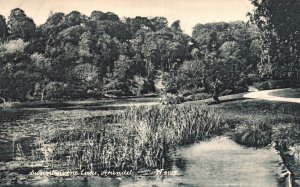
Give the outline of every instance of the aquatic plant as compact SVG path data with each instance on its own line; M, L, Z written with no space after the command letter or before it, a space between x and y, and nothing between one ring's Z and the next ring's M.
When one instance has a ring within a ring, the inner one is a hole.
M97 118L82 120L77 120L73 122L75 126L80 128L70 129L58 132L44 142L52 145L53 154L50 158L65 162L68 167L72 166L80 170L97 171L108 169L120 170L129 169L138 170L142 168L165 168L170 157L169 153L171 149L177 146L192 143L221 133L224 125L221 121L219 116L213 110L205 109L199 106L142 106L138 107L132 107L118 114ZM43 159L48 160L50 157Z

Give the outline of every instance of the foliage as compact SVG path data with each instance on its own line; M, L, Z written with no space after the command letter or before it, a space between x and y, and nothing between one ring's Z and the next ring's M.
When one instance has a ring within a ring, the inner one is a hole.
M295 123L291 123L287 124L279 124L277 128L274 129L274 133L272 135L272 140L275 141L282 141L287 143L287 147L289 145L299 144L300 142L299 140L300 136L300 125Z
M204 92L205 93L197 93L189 95L184 97L184 101L189 101L202 100L207 99L211 97L210 95Z
M253 26L248 26L242 22L238 22L222 23L209 23L204 25L199 24L194 27L193 36L197 42L192 43L192 48L190 51L192 59L186 61L181 65L172 69L166 77L166 91L169 92L174 93L192 89L204 89L205 92L211 94L215 101L219 102L218 96L227 94L243 92L247 90L246 85L251 83L256 80L257 71L256 66L258 62L260 47L259 48L258 34Z
M156 17L150 18L144 17L126 18L122 21L116 14L109 12L93 11L91 15L87 16L77 11L73 11L68 14L60 13L51 13L45 23L37 27L22 9L17 8L12 10L7 23L4 18L0 19L1 29L0 33L1 41L1 79L7 83L0 83L0 93L5 99L14 100L39 99L43 101L46 85L53 81L68 85L66 92L68 98L81 98L98 97L104 94L121 95L137 95L149 93L156 91L154 83L160 81L159 73L163 72L162 82L166 92L176 94L192 89L201 89L208 93L217 101L220 95L245 91L247 85L259 80L257 65L260 60L261 52L260 32L253 26L241 22L197 24L194 28L192 38L182 32L179 20L174 21L169 28L167 19L163 17Z
M8 27L10 31L10 36L8 36L12 39L16 39L20 38L26 41L30 40L34 35L36 27L32 19L27 17L24 11L18 8L11 10L11 12L8 22Z
M173 105L182 103L184 100L183 96L181 95L169 94L165 94L162 98L160 102L164 105Z
M47 84L45 91L46 95L46 97L52 99L52 100L55 99L61 99L65 96L66 96L67 85L61 82L49 82L51 83Z
M8 36L8 30L5 18L4 16L0 15L0 43L4 42L6 40Z
M259 82L254 83L253 85L256 89L261 90L278 89L282 88L299 87L299 83L294 80L288 79L290 80L271 80Z
M0 48L0 67L2 70L0 79L4 80L0 82L0 94L7 100L13 99L14 100L25 100L27 94L30 89L31 85L31 80L34 78L35 74L29 73L28 65L30 61L30 57L25 53L25 49L28 44L21 39L16 40L12 40L8 42L1 45Z
M252 147L258 147L265 146L271 143L271 139L272 127L267 123L261 121L257 121L253 120L252 124L245 123L236 128L234 136L235 141L243 145L249 146Z
M129 94L130 90L130 87L134 86L133 79L133 77L134 73L132 72L134 68L133 65L133 61L126 56L122 55L121 55L118 60L114 62L114 66L113 71L110 75L107 86L106 84L107 91L112 90L119 90L119 92L125 94Z
M288 1L272 0L252 0L251 2L255 8L252 14L250 14L250 19L252 23L255 23L260 30L263 43L262 48L262 58L259 67L260 75L265 78L272 79L295 79L299 77L299 47L300 37L299 33L300 25L298 20L300 11L299 1L295 0Z

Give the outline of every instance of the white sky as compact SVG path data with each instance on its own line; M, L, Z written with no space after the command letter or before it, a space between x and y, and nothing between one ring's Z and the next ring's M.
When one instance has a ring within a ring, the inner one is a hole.
M181 20L181 26L185 33L191 34L193 27L198 23L202 23L222 21L234 21L238 20L247 21L246 13L252 10L252 5L250 4L250 0L0 0L0 14L4 15L7 19L11 10L15 8L20 8L24 10L27 16L31 17L37 25L44 23L49 15L50 11L68 13L74 10L76 10L86 15L90 15L93 10L99 10L103 12L111 11L117 14L120 18L125 17L129 17L142 16L149 17L162 16L167 18L170 24L176 20Z

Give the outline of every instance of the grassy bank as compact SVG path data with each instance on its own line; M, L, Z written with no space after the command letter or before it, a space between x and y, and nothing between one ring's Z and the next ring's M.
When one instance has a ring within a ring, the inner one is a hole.
M280 97L295 98L300 98L300 89L286 89L288 90L284 90L276 91L272 92L271 95Z

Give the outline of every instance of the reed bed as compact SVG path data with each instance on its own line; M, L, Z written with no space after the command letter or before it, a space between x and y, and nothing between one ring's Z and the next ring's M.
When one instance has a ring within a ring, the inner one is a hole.
M131 107L118 114L101 118L95 118L87 120L80 120L74 121L75 128L57 132L43 141L39 141L37 148L42 158L53 167L61 167L65 166L68 168L73 167L81 171L126 170L132 170L137 171L143 169L155 169L167 167L170 160L170 151L177 146L188 144L222 133L225 124L220 119L219 115L210 109L204 109L200 106L178 106L149 106Z

